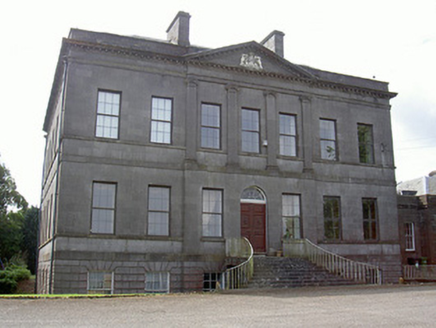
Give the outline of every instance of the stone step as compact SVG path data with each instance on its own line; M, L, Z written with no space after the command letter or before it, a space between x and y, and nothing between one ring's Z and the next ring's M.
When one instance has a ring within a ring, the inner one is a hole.
M274 288L284 288L308 286L332 286L358 284L354 281L344 279L336 275L332 274L308 261L303 259L299 259L275 257L262 256L254 258L254 274L248 288L261 288L265 287Z

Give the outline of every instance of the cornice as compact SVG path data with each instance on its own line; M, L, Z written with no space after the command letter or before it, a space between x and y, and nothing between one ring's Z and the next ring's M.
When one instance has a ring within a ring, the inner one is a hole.
M198 56L188 56L184 57L165 54L159 54L152 52L109 45L92 43L76 40L64 39L65 44L70 47L79 48L85 51L94 51L144 59L168 62L181 65L189 65L227 71L249 75L295 82L307 85L313 88L327 89L338 91L383 99L390 99L396 96L397 93L349 85L320 79L312 77L304 77L302 73L294 71L296 75L281 74L273 72L257 71L238 66L229 66L217 63L206 62L198 60L194 57L200 57L200 53ZM227 52L231 52L245 48L247 49L253 47L254 42L249 42L237 48L231 47L222 51ZM206 54L201 58L212 58L222 52L216 52L212 51ZM261 49L260 51L272 58L268 53L269 49ZM290 71L290 65L285 68ZM276 60L281 66L285 65Z

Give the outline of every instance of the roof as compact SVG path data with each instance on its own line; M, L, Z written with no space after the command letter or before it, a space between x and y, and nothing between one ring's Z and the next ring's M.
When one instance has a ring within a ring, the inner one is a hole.
M411 194L411 192L416 192L415 196L430 195L436 195L436 175L432 175L428 176L425 176L410 180L398 183L397 188L397 192L400 194Z

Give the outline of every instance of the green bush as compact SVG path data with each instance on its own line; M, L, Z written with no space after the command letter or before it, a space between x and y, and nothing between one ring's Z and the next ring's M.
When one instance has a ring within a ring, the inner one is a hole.
M29 270L24 266L14 264L10 264L4 270L0 271L0 294L10 294L15 292L17 288L18 282L22 280L29 279L31 274Z

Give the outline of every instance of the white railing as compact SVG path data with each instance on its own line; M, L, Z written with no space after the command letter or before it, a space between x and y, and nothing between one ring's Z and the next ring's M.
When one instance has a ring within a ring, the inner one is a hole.
M403 268L403 277L405 280L430 281L436 281L436 265L422 265L418 266L412 265L404 265Z
M376 266L360 262L353 261L328 251L312 243L312 242L304 238L302 245L299 241L298 251L302 257L309 259L313 263L325 269L331 273L335 274L344 278L354 280L358 282L369 284L381 284L381 270Z
M231 253L232 257L238 257L247 258L244 262L234 267L228 269L222 274L221 279L221 289L235 289L247 287L247 286L253 275L254 266L253 253L253 249L250 243L247 238L243 237L243 238L236 240L232 240L227 244L231 244L231 251L228 250L227 253Z

